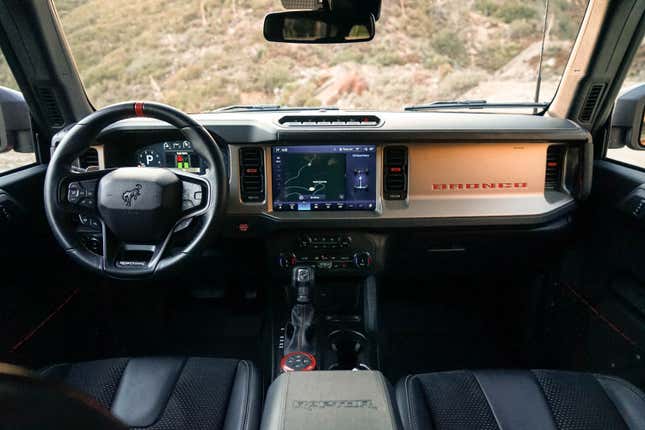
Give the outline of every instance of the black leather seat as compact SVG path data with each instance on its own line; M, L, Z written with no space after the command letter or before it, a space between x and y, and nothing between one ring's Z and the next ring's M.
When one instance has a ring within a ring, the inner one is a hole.
M574 430L645 429L645 395L639 389L623 380L614 377L582 373L544 370L514 371L455 371L408 376L398 383L396 389L397 402L405 429L444 430L460 429L495 430L531 429L550 430Z
M43 370L41 374L47 378L58 380L89 395L129 427L153 429L197 430L201 429L254 430L259 426L260 408L260 382L258 374L253 365L246 361L227 359L162 357L152 358L120 358L72 364L59 364Z

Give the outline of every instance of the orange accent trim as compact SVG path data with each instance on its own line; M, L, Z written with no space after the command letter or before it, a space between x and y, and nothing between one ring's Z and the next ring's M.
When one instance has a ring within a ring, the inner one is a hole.
M144 103L142 102L135 102L134 107L135 115L139 117L141 117L145 116L144 111Z
M280 369L284 372L290 372L295 370L286 365L287 360L292 356L297 355L304 355L311 360L311 364L304 368L298 371L311 371L315 369L317 365L317 361L315 357L311 354L306 352L300 351L296 351L283 356L280 362Z

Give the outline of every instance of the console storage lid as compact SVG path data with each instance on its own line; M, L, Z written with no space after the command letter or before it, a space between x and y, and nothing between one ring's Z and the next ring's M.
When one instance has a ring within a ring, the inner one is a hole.
M264 409L261 430L303 430L332 429L337 430L352 429L391 430L400 428L390 394L389 386L383 375L377 371L315 371L311 372L291 372L280 375L270 386Z

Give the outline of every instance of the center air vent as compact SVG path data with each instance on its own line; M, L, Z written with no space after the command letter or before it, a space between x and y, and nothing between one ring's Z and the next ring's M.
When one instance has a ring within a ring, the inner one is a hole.
M400 146L389 146L384 149L384 198L388 200L403 200L407 198L407 179L408 167L407 148Z
M291 127L297 126L304 127L374 127L380 125L380 120L377 116L369 115L298 115L296 116L288 116L282 117L279 121L280 125Z
M545 190L554 191L561 191L563 188L563 180L564 158L566 146L562 145L553 145L548 148L547 152L545 182Z
M261 202L265 200L264 173L264 152L261 148L255 147L250 148L241 148L239 152L240 162L239 161L240 171L240 176L241 198L243 202Z
M94 148L90 148L79 156L79 167L80 167L86 170L91 167L99 168L99 159L97 150Z

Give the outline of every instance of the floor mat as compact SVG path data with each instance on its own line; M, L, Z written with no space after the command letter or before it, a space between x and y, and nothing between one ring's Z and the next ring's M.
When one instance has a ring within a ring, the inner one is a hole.
M382 358L382 371L393 383L408 374L470 368L505 368L526 367L523 344L521 322L515 319L518 309L512 304L500 299L496 300L484 289L474 289L466 285L456 285L452 283L449 290L436 288L432 291L407 291L398 287L396 295L386 293L381 302L383 331Z

